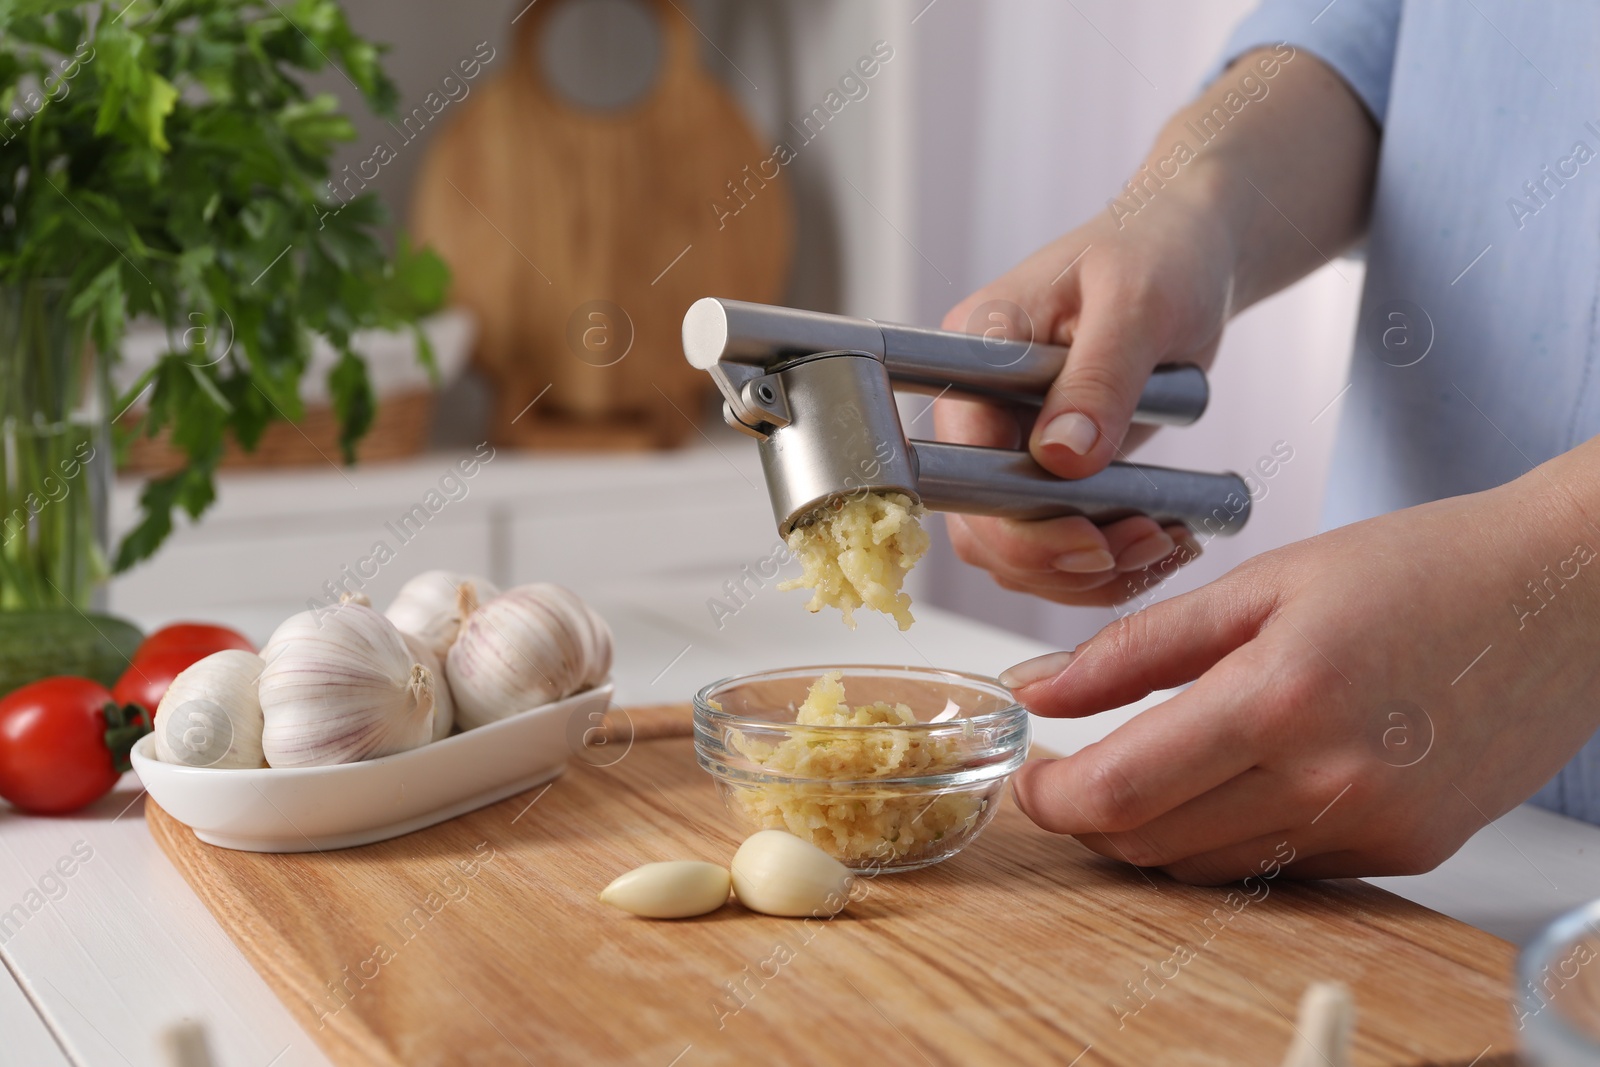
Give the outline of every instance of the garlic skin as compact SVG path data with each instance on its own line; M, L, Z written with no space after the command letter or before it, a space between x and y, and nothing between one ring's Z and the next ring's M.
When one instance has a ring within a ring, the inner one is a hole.
M670 861L645 864L618 877L599 894L600 901L642 917L660 919L686 918L706 914L721 908L727 902L731 881L729 871L720 865L698 861Z
M736 852L731 864L731 881L735 895L743 905L754 911L781 917L826 917L839 913L848 902L855 875L841 863L816 846L782 830L762 830L747 838Z
M478 605L500 595L500 590L487 580L473 575L443 570L433 570L418 574L404 584L384 614L402 632L422 639L442 662L458 634L462 621Z
M432 740L436 683L431 670L417 663L396 627L369 606L349 601L332 608L301 612L282 623L261 653L265 663L257 688L264 717L263 752L270 767L342 764L380 757L420 746Z
M613 638L604 620L571 591L554 584L536 583L515 587L467 614L446 658L446 674L453 694L457 722L464 731L561 699L599 684L610 672Z
M158 760L194 767L233 768L259 768L266 765L262 750L263 714L256 690L265 663L260 656L237 649L216 652L194 663L175 677L156 709L154 734Z
M450 734L454 721L454 702L445 675L442 660L429 646L423 638L402 631L401 636L415 663L427 669L434 679L434 703L432 741L441 740Z
M586 603L584 606L596 644L591 655L591 671L585 676L584 683L579 690L589 688L601 683L609 674L613 658L614 639L609 626L598 612Z

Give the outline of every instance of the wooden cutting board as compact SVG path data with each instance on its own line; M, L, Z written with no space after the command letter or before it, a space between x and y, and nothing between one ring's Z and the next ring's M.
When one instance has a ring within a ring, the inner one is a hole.
M739 840L686 737L687 707L634 711L634 736L587 752L551 785L389 842L324 854L261 855L209 847L148 800L145 811L153 835L263 977L332 1059L339 1064L634 1064L687 1067L705 1064L988 1063L1276 1065L1288 1043L1297 1002L1308 982L1332 978L1350 985L1357 1001L1355 1064L1513 1065L1509 992L1514 948L1505 942L1361 882L1271 883L1268 894L1236 911L1225 889L1193 888L1100 859L1073 841L1042 833L1007 802L978 842L940 867L864 882L856 902L832 921L771 919L732 905L699 920L643 921L598 904L594 895L614 876L642 862L684 857L727 862ZM1194 957L1174 964L1180 944Z

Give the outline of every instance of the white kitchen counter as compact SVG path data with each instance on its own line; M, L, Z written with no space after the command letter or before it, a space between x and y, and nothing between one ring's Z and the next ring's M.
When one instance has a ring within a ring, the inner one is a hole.
M61 818L34 818L0 810L0 912L26 901L39 880L80 841L94 851L14 933L0 933L0 1063L54 1067L59 1064L162 1064L157 1034L181 1017L204 1021L217 1064L227 1067L288 1067L329 1062L237 950L148 835L137 780L129 774L116 791L87 811ZM847 631L834 615L806 616L800 593L780 593L767 584L719 628L706 604L740 568L735 562L664 573L575 582L600 608L616 630L619 704L684 700L699 686L723 675L767 667L836 662L925 663L991 673L1047 649L1033 642L926 607L910 634L901 634L879 616L863 617L859 631ZM1386 888L1518 942L1558 913L1600 894L1600 829L1530 809L1519 809L1477 835L1456 857L1428 876L1379 880ZM165 587L172 605L157 614L152 588L114 607L153 627L189 605L262 639L283 613L274 604L202 602L200 584L188 591ZM1143 707L1138 705L1083 721L1034 721L1039 742L1068 751L1096 739ZM492 473L571 503L588 481L561 484L537 464L505 463ZM187 537L199 548L225 535L230 521L252 537L269 521L241 503ZM747 500L746 474L713 454L698 457L693 476L739 483L727 499ZM757 522L765 501L755 500L746 555L752 563L764 558L770 527ZM367 509L384 499L371 475L350 496ZM317 575L349 552L332 541L309 568ZM494 502L493 475L475 487L477 507ZM360 548L375 524L353 523L350 543ZM292 606L312 590L301 587L274 597ZM547 555L540 576L565 580ZM639 517L618 513L604 523L637 522ZM162 558L177 573L176 553ZM507 577L529 580L522 567Z
M137 781L130 775L112 795L79 816L49 819L0 814L0 902L19 902L37 878L82 839L95 853L67 880L64 894L29 919L0 949L16 983L0 980L0 1024L6 1037L0 1063L160 1064L157 1036L163 1026L185 1016L206 1022L218 1063L230 1067L277 1067L328 1062L233 945L154 844L145 827ZM764 589L719 632L703 602L717 589L703 580L667 581L601 599L600 607L616 628L618 697L622 704L684 699L702 683L735 671L812 662L925 662L991 673L1043 649L1032 642L926 608L910 634L901 634L879 618L866 618L853 634L831 616L805 616L795 595ZM1386 888L1518 941L1557 913L1600 892L1600 828L1521 808L1479 834L1459 855L1429 876L1380 880ZM1087 743L1137 711L1133 707L1091 720L1036 722L1038 740L1061 751ZM24 991L68 1053L62 1056L21 997Z

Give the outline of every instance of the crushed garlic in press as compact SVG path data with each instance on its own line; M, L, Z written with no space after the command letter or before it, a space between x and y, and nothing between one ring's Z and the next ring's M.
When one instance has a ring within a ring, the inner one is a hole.
M814 591L806 609L814 613L828 606L839 607L846 625L855 629L854 609L863 606L891 615L902 631L911 628L910 596L901 589L907 572L928 550L929 537L919 524L925 510L904 494L867 492L850 496L809 523L794 527L787 540L804 567L803 575L780 583L779 589L809 588Z

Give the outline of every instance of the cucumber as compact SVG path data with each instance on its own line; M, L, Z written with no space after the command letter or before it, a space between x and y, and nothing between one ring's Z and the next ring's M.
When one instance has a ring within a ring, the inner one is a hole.
M131 622L112 616L68 610L0 612L0 698L26 684L44 677L68 675L92 678L108 688L122 675L144 636Z

